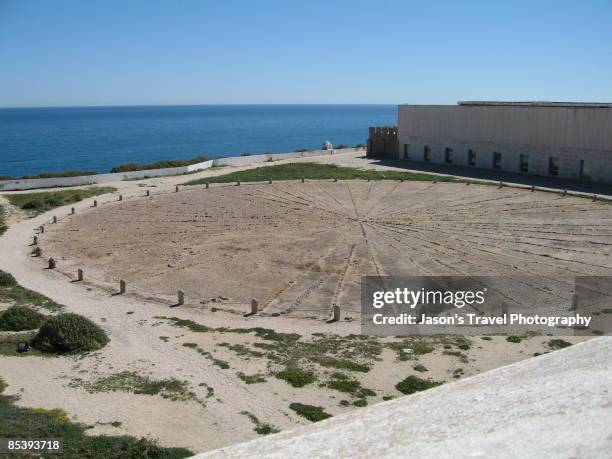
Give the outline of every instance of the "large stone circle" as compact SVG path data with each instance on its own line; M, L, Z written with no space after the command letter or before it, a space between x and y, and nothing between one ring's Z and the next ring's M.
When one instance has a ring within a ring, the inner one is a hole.
M78 214L49 227L42 242L45 252L59 260L59 269L72 272L82 267L89 282L118 286L119 279L126 280L129 291L161 299L172 298L179 289L185 292L186 306L248 311L251 299L256 298L263 313L318 318L326 316L332 304L341 306L343 317L359 315L361 275L542 275L552 279L566 279L576 275L609 275L612 271L612 205L583 198L504 187L456 183L365 181L298 181L187 188L183 191L124 200Z

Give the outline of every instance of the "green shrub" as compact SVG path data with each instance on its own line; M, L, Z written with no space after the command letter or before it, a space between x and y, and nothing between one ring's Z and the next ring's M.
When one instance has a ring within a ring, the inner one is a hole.
M368 405L368 403L366 399L358 399L353 402L353 405L357 407L364 407Z
M276 378L284 380L294 387L300 388L317 380L313 372L307 371L302 370L298 368L287 368L287 369L276 374Z
M331 417L333 416L328 413L326 413L322 407L298 403L292 403L288 406L299 415L313 422L317 422Z
M17 285L17 283L14 277L9 273L0 270L0 287L9 287Z
M427 372L428 370L424 365L420 364L415 364L413 368L415 371L422 372Z
M522 340L522 338L518 336L513 335L506 337L506 341L512 343L520 343Z
M71 313L65 313L49 318L44 322L39 331L32 341L33 346L42 351L63 353L72 352L83 352L96 350L105 346L109 340L106 334L102 329L85 317Z
M45 319L45 316L27 307L21 306L10 306L0 317L0 330L7 331L20 331L31 330L39 328Z
M569 342L562 339L553 339L547 342L548 347L555 350L565 348L573 345Z
M344 144L339 144L335 146L334 149L344 149L349 148L348 145Z
M422 379L415 376L409 376L403 380L395 386L397 390L404 394L410 394L425 390L439 385L443 383L430 380Z

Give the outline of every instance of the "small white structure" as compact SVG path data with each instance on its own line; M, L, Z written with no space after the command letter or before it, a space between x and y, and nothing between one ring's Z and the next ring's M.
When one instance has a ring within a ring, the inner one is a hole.
M331 150L333 149L333 145L332 144L329 140L325 140L322 146L322 150Z

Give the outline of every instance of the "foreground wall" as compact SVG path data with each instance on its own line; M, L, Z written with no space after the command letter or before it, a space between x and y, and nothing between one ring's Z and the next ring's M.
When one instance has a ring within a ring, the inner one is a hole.
M399 158L415 161L426 161L486 169L515 172L546 176L550 175L551 157L557 159L557 177L612 183L612 108L577 106L483 105L427 106L403 105L399 107L398 141L399 145ZM527 170L521 170L521 154L527 161ZM430 159L426 159L426 149L429 149ZM452 149L449 159L446 149ZM499 159L494 167L496 152ZM473 163L469 162L471 149Z
M412 395L355 411L291 431L269 436L196 456L200 458L367 458L466 458L572 458L576 457L609 458L612 432L612 337L601 337L567 348Z
M361 151L361 149L349 148L338 150L317 150L302 152L254 155L214 159L184 167L179 167L138 171L118 173L114 173L85 176L14 180L0 181L0 191L6 191L36 189L41 188L63 187L100 184L128 180L132 180L156 177L179 175L207 169L214 166L237 166L276 161L286 159L311 157Z

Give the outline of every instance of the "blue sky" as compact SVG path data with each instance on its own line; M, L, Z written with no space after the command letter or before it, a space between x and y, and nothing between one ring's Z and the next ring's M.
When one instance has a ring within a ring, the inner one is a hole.
M0 106L126 105L155 104L264 103L450 103L468 99L612 101L612 0L552 1L336 1L332 0L274 1L189 1L70 1L0 0Z

